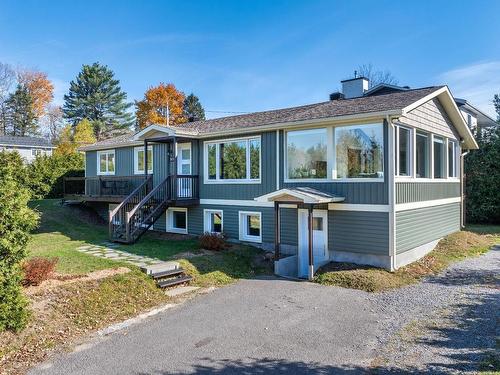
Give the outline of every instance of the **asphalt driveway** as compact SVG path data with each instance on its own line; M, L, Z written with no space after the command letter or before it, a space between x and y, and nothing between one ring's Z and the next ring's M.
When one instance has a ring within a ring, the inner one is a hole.
M462 350L460 359L464 371L477 365L477 353L494 345L494 334L498 312L499 297L498 282L500 251L495 250L481 257L459 263L441 275L420 284L388 293L372 294L359 291L280 279L243 280L233 285L196 298L138 324L95 341L82 349L59 357L33 370L32 374L184 374L283 373L292 374L361 373L366 371L376 358L382 355L385 362L407 371L426 370L441 373L458 370L441 357L436 365L436 357L431 355L424 359L427 363L406 363L404 359L393 362L387 344L394 343L394 334L410 322L425 318L453 305L457 297L474 299L487 291L489 299L473 308L483 312L483 320L462 333L468 338L466 345L474 349L475 358ZM449 349L440 344L430 348L440 354ZM386 372L394 372L396 367L385 367ZM480 336L483 341L474 341L474 336ZM492 333L490 341L488 332Z

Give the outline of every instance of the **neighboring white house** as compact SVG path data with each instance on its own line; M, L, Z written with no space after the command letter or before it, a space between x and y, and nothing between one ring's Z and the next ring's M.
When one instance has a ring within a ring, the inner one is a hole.
M26 162L29 163L33 161L38 155L51 155L54 148L55 148L48 139L35 137L9 136L0 136L0 151L4 150L11 151L17 151Z
M491 127L498 126L497 122L489 116L477 108L470 104L467 100L463 99L455 98L455 101L459 109L467 124L473 133L476 134L478 128L482 129Z

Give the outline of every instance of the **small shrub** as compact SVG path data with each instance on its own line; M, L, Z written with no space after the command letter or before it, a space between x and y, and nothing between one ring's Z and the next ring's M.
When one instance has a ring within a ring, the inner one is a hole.
M24 277L22 282L24 286L33 285L39 285L43 281L49 279L53 275L58 259L56 258L50 258L36 257L28 260L23 264Z
M204 249L217 251L222 250L228 247L225 238L224 234L205 232L204 234L200 236L199 243L200 241L200 246Z

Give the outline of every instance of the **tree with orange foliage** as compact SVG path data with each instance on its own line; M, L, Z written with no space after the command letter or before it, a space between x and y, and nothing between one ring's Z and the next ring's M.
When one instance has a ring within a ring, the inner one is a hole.
M187 121L183 113L183 108L185 97L184 93L180 91L171 83L167 84L161 83L158 86L149 88L144 95L144 99L135 103L136 107L136 116L138 124L138 128L142 129L151 124L160 124L167 125L167 112L168 114L168 125L176 125L184 123Z
M26 87L32 99L34 112L38 119L44 115L48 104L52 101L53 97L54 86L53 85L48 78L46 73L37 71L23 70L18 72L18 82Z

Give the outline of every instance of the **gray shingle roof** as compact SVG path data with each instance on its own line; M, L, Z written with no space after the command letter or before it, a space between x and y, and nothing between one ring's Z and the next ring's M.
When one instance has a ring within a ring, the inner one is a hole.
M391 93L383 95L362 97L349 99L336 100L290 108L280 109L226 117L184 124L182 127L192 130L198 133L202 134L233 129L275 124L335 117L373 112L377 112L401 109L439 89L441 86L423 88Z
M367 113L394 110L399 110L432 93L443 86L429 87L389 93L382 95L370 96L348 99L336 100L301 106L253 113L194 122L170 128L183 130L194 135L200 135L235 129L246 129L266 125L312 120ZM135 133L131 132L126 134L110 138L93 144L92 148L98 147L115 146L129 143Z
M54 147L48 139L44 138L33 137L9 136L0 136L0 145L24 146L45 147Z

